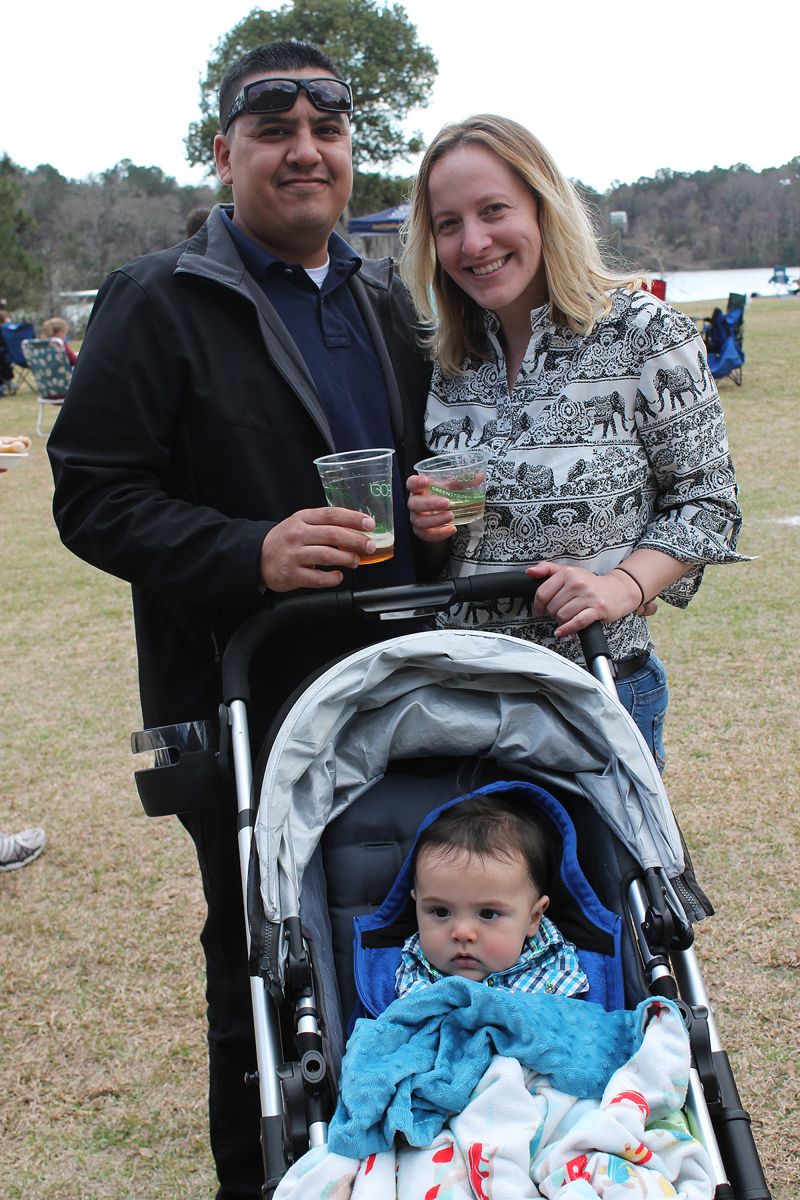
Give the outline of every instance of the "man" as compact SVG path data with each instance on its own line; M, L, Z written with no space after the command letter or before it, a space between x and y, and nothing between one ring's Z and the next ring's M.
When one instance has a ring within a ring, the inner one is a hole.
M219 659L227 639L242 619L280 594L297 588L372 587L414 579L403 483L418 456L429 372L416 347L409 302L389 260L362 265L334 229L351 191L350 92L331 61L311 45L289 42L261 46L231 66L222 83L215 153L219 177L233 188L234 208L217 207L191 241L133 262L111 275L100 291L68 396L48 445L55 481L54 514L64 542L76 555L132 583L143 716L148 727L216 716L220 696ZM196 845L209 912L202 936L208 977L211 1142L220 1181L219 1198L258 1197L263 1177L258 1142L258 1094L242 1080L255 1067L233 799L217 808L181 816ZM393 561L352 572L359 558L371 552L370 520L350 511L326 508L313 459L329 451L394 445L396 550ZM256 669L251 718L256 746L271 716L310 670L377 636L355 626L335 633L305 628L266 652Z

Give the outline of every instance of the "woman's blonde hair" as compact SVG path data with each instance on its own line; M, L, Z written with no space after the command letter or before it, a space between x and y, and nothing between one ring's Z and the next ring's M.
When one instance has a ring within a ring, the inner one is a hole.
M62 338L68 331L69 326L66 320L60 317L51 317L43 322L42 327L42 336L47 338L60 337Z
M613 274L604 264L588 211L573 185L562 174L543 145L527 129L511 119L484 113L446 126L437 134L424 156L412 189L410 216L403 235L402 273L425 329L424 343L446 374L461 375L467 356L488 357L482 310L443 270L436 253L429 197L430 174L434 165L453 149L470 143L487 147L509 165L536 198L551 318L578 333L589 333L597 320L611 309L610 288L641 286L641 276Z

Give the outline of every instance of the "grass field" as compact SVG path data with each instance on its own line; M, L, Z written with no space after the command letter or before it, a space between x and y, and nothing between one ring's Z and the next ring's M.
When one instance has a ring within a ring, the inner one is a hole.
M216 1189L207 1145L204 981L198 942L203 907L192 847L175 819L147 820L135 794L128 734L140 725L128 587L82 564L61 547L50 516L51 482L43 439L35 439L30 459L0 477L2 617L0 830L43 824L50 839L42 859L21 871L0 875L0 1197L4 1200L207 1200ZM685 613L661 608L653 623L659 651L668 665L672 697L667 728L667 790L693 855L697 875L717 907L717 916L698 927L698 954L743 1100L748 1107L775 1200L800 1197L800 1117L795 1020L800 922L798 822L798 646L800 635L796 578L800 508L797 473L800 378L800 299L769 300L747 306L745 386L721 385L746 521L739 550L758 557L751 564L709 570L699 595ZM0 433L34 432L36 407L31 393L0 399Z

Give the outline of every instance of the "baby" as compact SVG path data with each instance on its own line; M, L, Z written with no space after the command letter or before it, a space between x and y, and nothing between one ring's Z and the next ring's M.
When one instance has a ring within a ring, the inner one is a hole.
M576 997L588 991L588 981L579 964L576 950L544 914L550 901L546 891L551 873L551 854L545 832L529 812L490 795L470 798L446 810L420 835L415 850L412 896L416 905L418 931L406 940L396 978L396 996L404 997L447 976L455 975L520 992L542 991Z

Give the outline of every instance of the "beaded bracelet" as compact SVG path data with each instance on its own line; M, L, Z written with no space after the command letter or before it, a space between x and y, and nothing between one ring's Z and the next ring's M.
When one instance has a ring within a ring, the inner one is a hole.
M629 570L621 566L616 566L613 570L621 572L625 574L636 584L639 589L641 597L641 603L640 607L645 605L647 603L644 591L640 582Z

